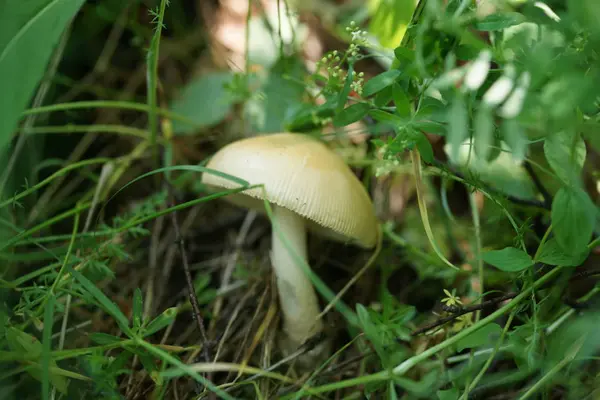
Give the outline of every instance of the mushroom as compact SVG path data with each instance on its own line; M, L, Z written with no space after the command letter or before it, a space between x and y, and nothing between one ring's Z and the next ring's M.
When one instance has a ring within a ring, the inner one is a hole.
M206 167L246 180L252 185L263 184L264 186L227 196L227 200L239 206L264 212L264 194L272 207L274 219L280 233L292 247L296 256L307 262L307 231L335 240L354 244L364 248L371 248L376 244L378 223L367 191L340 156L318 140L304 134L286 133L277 133L243 139L226 145L213 156ZM310 279L286 248L279 235L274 230L272 234L271 262L276 278L280 304L283 316L283 349L286 354L294 350L310 337L323 330L323 323L318 317L320 310L317 298ZM208 186L230 189L240 187L234 182L213 174L203 173L202 182Z

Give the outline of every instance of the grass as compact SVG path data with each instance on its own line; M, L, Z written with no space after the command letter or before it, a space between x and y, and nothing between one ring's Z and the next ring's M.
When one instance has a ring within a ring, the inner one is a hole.
M12 146L0 163L10 174L0 180L5 187L0 198L0 382L2 398L259 399L397 398L468 399L592 398L598 384L598 341L594 334L598 321L597 214L598 140L597 54L600 33L584 16L598 11L590 0L565 7L549 2L561 19L545 18L534 4L518 5L488 17L478 17L470 1L449 1L446 9L433 0L421 1L406 32L392 62L383 64L363 49L396 38L395 33L371 26L369 40L361 32L370 13L363 5L339 7L334 26L318 25L325 56L315 60L316 71L298 67L309 57L286 42L283 26L291 15L288 2L273 1L276 25L263 30L276 39L268 42L259 28L245 29L243 70L232 69L227 87L209 86L219 61L229 57L217 43L214 22L227 16L244 27L251 21L269 23L261 14L235 19L223 5L214 9L194 2L85 2L52 54L32 104L19 113ZM328 358L308 372L298 368L297 360L321 339L316 337L287 358L280 354L278 300L269 259L272 212L267 202L264 214L247 213L221 200L258 185L204 167L211 154L229 142L250 134L268 133L272 126L320 136L354 168L371 195L381 223L380 244L371 252L310 236L308 265L303 266L321 297L326 336L334 344ZM501 105L489 106L483 96L510 65L517 65L526 95L515 117L506 117ZM485 47L493 51L494 64L480 87L469 92L451 77ZM524 162L487 169L477 165L478 151L468 146L464 162L454 159L469 139L488 142L489 152L525 154ZM526 19L554 33L533 41L519 34L505 42L506 29ZM199 183L203 173L217 174L238 184L239 188L212 193ZM180 111L172 104L196 84L206 92L185 94L197 112ZM524 175L536 195L526 197L519 175ZM227 109L219 120L209 118L215 104ZM37 18L27 25L58 35ZM290 35L301 42L302 28ZM270 62L260 56L276 54Z

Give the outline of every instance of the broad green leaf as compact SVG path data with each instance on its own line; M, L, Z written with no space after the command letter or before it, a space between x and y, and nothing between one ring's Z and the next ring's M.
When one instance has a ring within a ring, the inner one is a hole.
M392 84L392 91L394 103L396 107L396 113L402 117L410 117L412 113L411 105L409 100L405 93L404 89L397 83Z
M306 72L304 66L299 59L293 58L282 58L277 61L269 71L269 74L266 82L262 88L262 95L251 99L245 105L254 129L258 132L265 133L281 132L284 128L285 124L293 113L304 105L303 97L305 93L305 88L302 82Z
M29 104L38 85L44 74L51 56L57 45L70 20L75 16L85 0L0 0L0 150L0 154L4 153L16 128L21 114Z
M448 155L452 163L456 164L459 160L460 148L464 141L469 135L469 125L467 109L464 96L461 92L456 92L448 109L448 119L449 123L447 137L447 143L449 146L449 151Z
M368 0L368 6L371 16L369 26L369 30L377 39L383 47L391 49L400 45L418 3L418 0Z
M597 209L587 193L583 190L579 188L567 188L563 187L558 191L553 200L551 213L553 229L558 244L564 252L571 254L580 254L586 251L587 245L591 239L597 216Z
M550 265L568 267L581 265L585 260L589 254L589 249L586 248L584 252L577 254L569 254L563 251L554 237L545 242L539 255L537 261Z
M492 108L480 106L477 111L474 122L474 147L475 151L480 158L487 161L489 155L491 151L491 146L493 143L494 125Z
M393 84L397 78L401 75L401 71L395 69L391 69L393 70L386 71L368 80L365 84L363 88L363 96L366 97L374 94Z
M457 388L450 388L452 389L444 390L439 390L437 391L437 395L439 400L455 400L459 399L459 392Z
M334 117L333 122L334 126L339 127L343 127L360 120L368 114L371 107L368 103L356 103L344 109L338 114Z
M230 84L233 80L233 74L230 72L212 72L203 75L187 84L171 105L170 110L181 115L194 122L196 126L185 124L173 119L173 130L175 134L188 134L196 132L199 127L207 127L220 122L229 114L235 101L235 97L226 89L225 85Z
M475 28L480 31L497 31L502 30L511 26L520 24L526 20L525 16L519 13L515 12L501 12L499 13L495 13L487 16L482 19L475 24Z
M389 124L390 126L394 126L405 124L407 121L397 115L384 111L376 109L369 110L369 115L375 119L376 121Z
M430 142L425 135L415 132L417 134L416 138L416 142L418 150L424 162L428 163L432 163L434 160L434 156L433 149Z
M585 138L589 141L589 143L596 152L600 152L600 123L596 123L587 125L591 128L590 131L586 131L584 134Z
M569 11L577 17L578 21L596 35L597 37L600 36L600 27L598 23L600 19L600 3L596 0L569 0L567 1Z
M330 102L318 106L308 105L303 105L296 110L288 119L284 124L285 130L292 132L305 132L317 128L320 124L320 120L333 117L335 112L335 105Z
M520 161L524 160L526 154L528 141L527 138L520 125L515 119L507 119L503 121L501 126L505 142L506 142L512 151L512 156L515 160Z
M490 155L498 155L490 161L481 158L474 149L476 145L477 141L476 139L473 146L469 146L470 141L467 139L460 148L459 157L456 164L463 168L467 168L480 179L484 183L505 194L517 197L523 199L535 199L537 191L534 184L525 170L522 165L514 160L507 145L502 142L498 144L499 149L493 148ZM450 151L449 143L443 148L448 155Z
M502 328L497 323L491 323L486 325L462 339L457 342L456 345L457 349L459 352L465 349L471 349L486 345L490 345L494 343L500 336L502 332Z
M17 353L26 355L28 359L37 362L42 357L43 349L42 343L34 336L24 332L14 327L10 327L6 329L6 336L7 342L10 348ZM66 394L68 381L64 376L56 373L50 373L49 379L53 386L57 388L61 393ZM43 380L42 375L41 364L32 364L32 367L27 370L32 377L39 381ZM49 367L57 368L56 362L50 358L49 361Z
M383 107L388 106L391 101L393 100L393 96L392 85L385 87L376 94L373 99L373 104L378 107Z
M501 250L495 250L484 252L482 256L485 262L503 271L510 272L516 272L524 270L532 266L534 262L530 256L525 252L523 250L511 247L507 247Z
M585 143L578 133L571 131L564 131L547 136L544 142L544 150L545 156L550 166L561 180L568 185L579 185L581 181L581 171L585 162L586 156L586 150Z

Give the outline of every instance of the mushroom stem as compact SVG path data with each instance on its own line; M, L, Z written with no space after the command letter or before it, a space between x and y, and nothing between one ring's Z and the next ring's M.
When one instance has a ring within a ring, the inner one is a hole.
M294 348L289 350L293 351L307 339L321 330L323 326L321 320L316 318L320 312L316 295L310 279L287 249L275 230L272 234L272 246L271 261L276 277L279 296L283 317L283 329L287 337L289 345ZM279 227L279 232L293 248L296 255L306 262L307 258L306 233L305 222L303 218L294 212L278 206L274 206L274 215Z

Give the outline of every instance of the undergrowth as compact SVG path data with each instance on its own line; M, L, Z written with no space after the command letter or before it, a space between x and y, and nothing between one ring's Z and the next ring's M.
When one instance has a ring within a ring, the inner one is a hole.
M439 0L299 3L273 0L273 4L249 0L255 13L244 18L244 65L227 65L228 53L216 44L214 31L219 2L37 0L24 3L11 0L0 2L0 227L0 398L182 399L187 398L261 399L335 398L406 399L591 399L599 397L598 231L599 97L600 7L596 0L500 1ZM330 358L307 373L296 368L295 361L315 343L309 342L287 358L276 347L279 330L278 301L269 263L270 225L268 217L228 205L223 198L251 187L235 176L221 175L239 184L239 188L215 193L200 184L200 174L220 174L204 166L210 155L226 144L245 136L286 131L317 136L346 159L370 192L382 227L382 248L377 254L311 237L309 251L315 286L328 310L325 334L334 343ZM312 63L302 49L308 27L323 36L324 53Z

